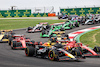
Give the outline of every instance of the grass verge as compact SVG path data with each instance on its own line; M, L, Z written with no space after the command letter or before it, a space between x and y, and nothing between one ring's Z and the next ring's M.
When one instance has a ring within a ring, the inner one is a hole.
M100 46L100 29L96 29L98 30L91 31L81 36L80 39L81 42L86 45L88 44L90 48L91 46L93 48L95 46Z
M0 19L0 30L11 29L17 29L22 28L26 28L30 26L34 26L40 22L48 22L50 24L54 23L65 22L67 20L48 20L34 19Z

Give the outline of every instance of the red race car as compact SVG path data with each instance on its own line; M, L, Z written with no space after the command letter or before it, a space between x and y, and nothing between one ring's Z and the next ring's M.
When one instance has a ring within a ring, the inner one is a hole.
M98 56L99 58L100 54L100 47L95 47L92 49L91 49L87 46L81 44L83 43L76 43L76 41L67 41L65 48L67 50L69 50L75 47L76 47L76 48L81 50L84 56Z
M25 49L27 45L30 45L30 39L29 38L25 38L24 35L13 35L13 37L9 39L9 45L11 45L11 48L14 49Z

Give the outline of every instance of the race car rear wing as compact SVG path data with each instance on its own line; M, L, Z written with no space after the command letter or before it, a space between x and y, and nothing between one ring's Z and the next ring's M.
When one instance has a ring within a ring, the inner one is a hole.
M65 22L61 22L59 23L49 24L52 25L60 25L65 24Z
M62 34L65 34L65 31L54 31L53 34L58 34L56 35L60 34L58 35Z
M0 32L12 32L14 30L1 30Z
M24 37L26 35L22 34L15 34L11 37Z

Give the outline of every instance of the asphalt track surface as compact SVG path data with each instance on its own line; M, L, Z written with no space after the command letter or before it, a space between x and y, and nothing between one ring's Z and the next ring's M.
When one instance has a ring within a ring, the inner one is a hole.
M61 61L59 62L55 61L51 61L47 59L43 59L34 57L26 57L25 55L25 51L23 50L12 50L8 44L9 43L0 43L0 67L100 67L100 58L88 58L78 61L79 62L70 60L68 61ZM14 31L15 33L20 34L24 34L27 36L25 37L30 37L32 40L45 42L49 39L47 38L40 38L40 32L34 33L26 33L26 31L24 30L18 30ZM85 26L80 25L80 27L72 29L73 30L66 30L66 34L74 31L83 29L96 26L99 26L100 24L97 24L93 25L83 25Z

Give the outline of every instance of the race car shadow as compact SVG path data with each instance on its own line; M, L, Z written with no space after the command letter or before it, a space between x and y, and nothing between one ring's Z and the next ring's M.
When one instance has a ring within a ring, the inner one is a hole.
M47 59L49 58L44 58L31 56L32 57L28 57L29 58L31 59L42 60L50 62L85 62L84 59L78 60L66 60L54 61ZM24 57L26 57L28 56L25 56L25 54Z
M60 62L84 62L84 60L60 60L62 61L57 61Z

